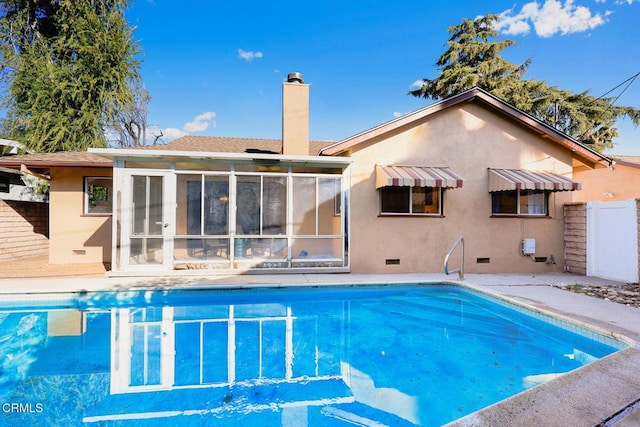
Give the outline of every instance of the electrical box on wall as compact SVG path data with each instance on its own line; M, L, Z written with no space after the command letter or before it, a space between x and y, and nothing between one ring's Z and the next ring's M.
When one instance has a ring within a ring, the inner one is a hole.
M536 243L534 238L526 238L522 240L522 254L525 255L531 255L535 254L535 243Z

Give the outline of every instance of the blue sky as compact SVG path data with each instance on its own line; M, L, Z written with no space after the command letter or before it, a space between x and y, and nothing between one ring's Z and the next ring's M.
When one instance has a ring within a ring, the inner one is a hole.
M130 4L126 17L136 28L134 36L141 46L141 71L144 82L152 97L149 107L150 133L155 134L162 130L165 142L185 134L269 138L281 138L281 85L290 71L301 71L310 85L310 138L316 140L340 140L392 119L396 116L426 106L429 101L406 95L418 80L438 76L435 62L446 49L447 29L463 20L491 13L501 15L502 37L516 40L518 44L504 51L503 56L514 64L532 59L526 78L544 80L550 85L575 92L590 90L591 95L600 96L640 71L640 0L541 0L537 2L506 0L483 2L475 0L440 1L406 0L283 1L277 0L199 1L137 0ZM627 121L618 123L620 135L610 153L640 155L640 130ZM622 94L616 104L640 107L640 76ZM609 96L621 95L623 86Z

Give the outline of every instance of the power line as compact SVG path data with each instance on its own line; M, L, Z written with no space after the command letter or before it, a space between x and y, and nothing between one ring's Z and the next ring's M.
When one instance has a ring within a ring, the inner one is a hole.
M613 105L625 92L636 79L640 75L640 71L634 75L619 84L599 97L586 104L585 107L587 107L591 105L622 86L626 83L626 85L618 95L610 102L608 104L604 111L600 115L604 115ZM595 125L590 128L586 130L582 134L580 139L584 142L585 136L595 128Z
M614 102L620 97L633 82L639 75L640 77L640 72L639 72L634 75L616 86L599 97L594 99L591 103L587 104L587 106L590 105L600 99L601 99L607 95L626 83L629 82L629 83L621 93L615 98Z

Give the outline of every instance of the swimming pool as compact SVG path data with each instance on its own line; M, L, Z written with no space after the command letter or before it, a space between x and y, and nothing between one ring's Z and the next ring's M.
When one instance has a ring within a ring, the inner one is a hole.
M0 352L2 356L0 382L1 421L3 425L262 425L291 426L394 425L442 425L623 348L624 344L577 327L561 328L559 322L454 285L416 285L180 291L92 293L69 299L0 301Z

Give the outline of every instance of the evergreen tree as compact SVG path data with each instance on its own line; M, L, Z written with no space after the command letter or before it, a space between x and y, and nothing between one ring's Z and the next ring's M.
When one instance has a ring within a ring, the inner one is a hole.
M441 55L436 64L439 69L439 76L434 79L423 79L422 87L409 93L415 96L437 100L452 96L477 86L570 136L586 143L593 144L593 148L599 151L613 147L613 139L619 135L614 125L618 118L629 117L636 125L640 123L640 112L637 108L612 105L615 98L597 98L589 95L588 91L577 94L547 85L545 81L529 80L523 78L532 60L519 65L511 63L500 56L501 51L517 43L512 40L489 41L500 34L493 27L499 18L495 15L488 15L472 21L465 18L461 24L449 28L450 38L447 43L448 49Z
M3 124L4 135L18 140L36 152L51 152L69 150L84 150L89 147L103 147L107 145L105 131L116 127L120 113L134 102L133 90L140 82L136 57L139 48L132 36L132 31L124 16L127 0L0 0L0 48L4 94L4 106L8 112Z

